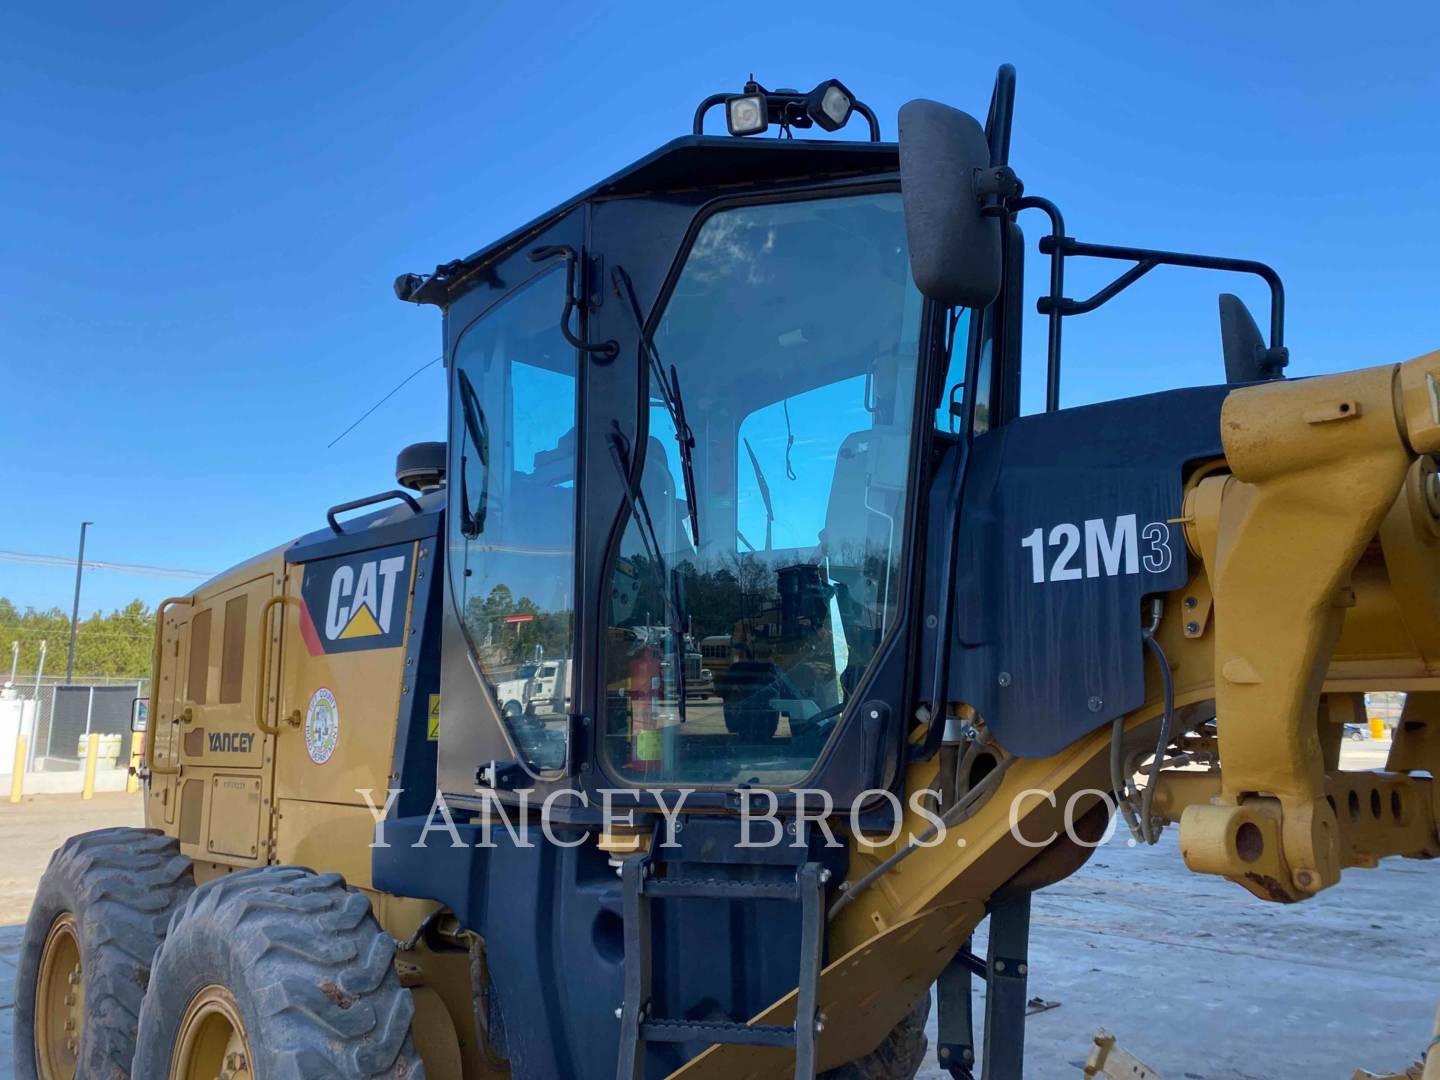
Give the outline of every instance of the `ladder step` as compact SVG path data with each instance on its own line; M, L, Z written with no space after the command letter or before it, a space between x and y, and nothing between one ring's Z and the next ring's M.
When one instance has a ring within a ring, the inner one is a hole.
M799 899L799 890L795 882L740 881L731 879L671 878L647 878L643 884L643 892L647 897L668 898L756 899L762 900L795 901Z
M687 1021L671 1019L655 1019L643 1022L640 1026L641 1039L649 1042L672 1043L699 1042L761 1046L794 1047L796 1042L795 1029L791 1026L751 1024L729 1021Z

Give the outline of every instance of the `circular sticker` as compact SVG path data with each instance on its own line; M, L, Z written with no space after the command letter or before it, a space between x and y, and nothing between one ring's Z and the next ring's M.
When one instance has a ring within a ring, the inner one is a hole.
M338 707L334 694L324 687L316 690L310 701L305 718L304 733L307 752L315 764L324 764L332 755L338 741L339 721Z

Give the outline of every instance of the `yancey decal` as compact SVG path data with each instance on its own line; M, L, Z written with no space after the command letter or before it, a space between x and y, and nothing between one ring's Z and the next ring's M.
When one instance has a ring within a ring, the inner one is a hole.
M314 692L307 708L304 725L304 735L307 752L313 762L318 765L327 762L332 755L338 742L340 720L336 698L331 690L321 687Z
M406 544L306 564L302 585L301 631L310 655L395 647L402 644L410 575L412 545Z
M210 732L208 736L208 750L212 753L235 753L248 754L252 749L255 737L254 732Z

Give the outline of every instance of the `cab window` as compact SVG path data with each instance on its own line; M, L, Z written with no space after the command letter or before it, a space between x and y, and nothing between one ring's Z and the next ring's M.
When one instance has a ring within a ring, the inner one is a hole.
M469 328L459 340L452 365L452 451L449 520L450 580L472 653L521 759L537 770L560 768L564 764L569 692L550 687L543 696L535 671L554 677L571 654L574 624L574 594L576 353L559 332L556 315L564 303L564 274L552 270L499 303Z

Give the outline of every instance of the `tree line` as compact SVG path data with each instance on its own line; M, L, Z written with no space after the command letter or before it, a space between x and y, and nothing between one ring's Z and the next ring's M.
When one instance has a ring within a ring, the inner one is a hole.
M154 611L137 598L121 608L104 613L98 612L79 622L74 669L77 675L98 675L128 677L141 677L150 675L154 629ZM12 642L19 642L17 681L36 672L42 640L47 643L44 673L64 675L70 628L70 616L60 608L19 610L9 599L0 596L0 648L4 649L5 670L0 673L0 682L8 678Z

